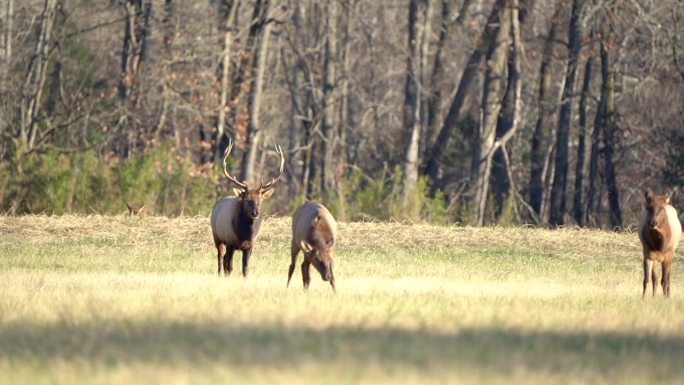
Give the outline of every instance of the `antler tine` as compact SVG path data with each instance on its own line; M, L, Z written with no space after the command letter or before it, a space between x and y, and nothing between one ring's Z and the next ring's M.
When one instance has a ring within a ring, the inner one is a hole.
M246 182L244 181L239 181L228 173L227 168L226 161L230 152L231 151L233 146L233 142L231 138L230 137L228 138L229 142L228 145L225 151L224 150L223 167L224 174L228 179L228 180L234 183L245 190L247 190L248 186Z
M273 186L282 176L284 172L284 155L282 151L282 149L280 145L274 143L275 151L278 156L279 156L280 160L279 171L279 175L271 180L271 181L265 184L261 183L259 190L264 190L269 188Z

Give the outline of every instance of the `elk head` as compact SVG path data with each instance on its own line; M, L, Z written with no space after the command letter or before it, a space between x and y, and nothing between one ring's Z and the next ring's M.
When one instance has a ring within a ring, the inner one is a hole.
M666 208L669 203L669 195L656 195L651 191L649 190L644 193L645 199L644 205L646 210L646 226L652 231L662 232L662 227L666 225L667 221L667 217Z
M228 173L227 168L226 161L233 146L233 141L229 137L229 143L224 153L223 164L224 173L228 180L237 185L234 189L235 195L240 199L242 214L253 219L259 218L261 214L261 205L263 200L271 196L274 191L273 187L278 180L282 177L284 170L284 156L281 147L275 143L275 153L280 157L279 175L268 182L264 184L262 181L257 189L250 189L245 181L240 181L236 178Z
M300 246L306 257L320 274L322 279L325 281L330 281L334 279L333 271L334 259L334 240L327 241L323 247L314 247L306 241L302 239Z

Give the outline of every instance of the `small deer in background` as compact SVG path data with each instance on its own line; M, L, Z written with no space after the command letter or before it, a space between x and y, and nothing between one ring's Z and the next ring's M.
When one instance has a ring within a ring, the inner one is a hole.
M335 279L333 271L336 230L336 223L330 212L321 204L313 202L307 202L300 206L294 213L292 223L291 262L289 267L287 287L292 277L300 250L304 253L304 261L301 266L304 289L307 290L311 281L310 270L310 264L320 273L322 279L329 282L335 292Z
M656 195L649 190L645 194L645 211L638 228L638 233L643 249L643 288L642 297L644 299L650 277L653 288L653 296L655 296L658 283L657 274L653 266L654 262L660 262L662 266L661 275L661 283L665 297L670 297L670 280L676 248L681 238L682 230L675 208L669 204L669 195Z
M225 177L239 187L234 189L235 196L222 198L214 205L211 215L211 225L214 242L218 253L218 274L220 275L223 266L224 275L228 275L233 271L232 258L235 250L242 250L242 276L247 277L250 256L263 219L261 208L263 200L271 196L274 191L273 187L283 174L284 168L284 157L280 146L275 145L276 154L280 157L279 175L266 184L262 182L258 188L250 189L245 181L239 181L227 172L226 160L234 144L229 138L229 144L224 153L223 164Z
M144 208L144 205L140 204L141 205L135 204L127 203L128 211L129 215L133 215L142 216L142 212Z

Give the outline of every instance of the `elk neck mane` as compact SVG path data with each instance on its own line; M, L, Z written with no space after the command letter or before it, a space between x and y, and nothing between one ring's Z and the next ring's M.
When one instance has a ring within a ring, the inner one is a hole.
M252 218L244 212L243 207L244 203L239 199L238 204L239 208L236 214L233 218L233 227L236 237L243 243L248 241L247 247L251 247L251 244L258 233L262 222L262 215L256 218Z

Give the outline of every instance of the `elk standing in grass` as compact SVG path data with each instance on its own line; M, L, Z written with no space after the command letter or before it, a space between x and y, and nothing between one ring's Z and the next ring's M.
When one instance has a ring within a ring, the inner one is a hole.
M304 260L301 266L304 288L308 289L311 280L310 273L310 265L314 266L324 281L329 281L335 292L335 280L333 271L336 230L336 222L328 210L321 204L307 201L294 212L292 224L291 263L289 268L287 286L290 282L300 250L304 252Z
M640 222L638 230L639 237L642 244L644 257L643 264L643 286L642 299L645 295L650 277L653 288L653 296L655 296L657 287L657 274L653 266L654 262L662 263L661 281L665 297L670 297L670 278L673 266L674 254L681 237L682 229L675 208L669 205L669 196L656 195L648 190L645 194L645 213Z
M232 140L230 140L223 159L224 173L228 180L236 184L239 188L234 188L235 196L222 198L214 205L211 215L211 225L214 242L218 253L218 275L223 265L224 275L229 275L233 268L232 262L234 250L242 250L242 271L245 278L248 274L248 268L251 252L262 222L262 213L261 209L262 201L274 194L273 185L283 176L284 164L284 158L281 147L275 144L275 149L280 158L279 175L266 184L262 183L257 189L250 190L245 181L239 181L227 172L226 160L233 146Z

